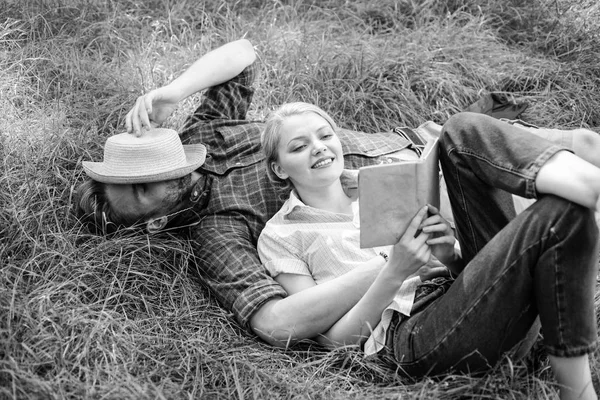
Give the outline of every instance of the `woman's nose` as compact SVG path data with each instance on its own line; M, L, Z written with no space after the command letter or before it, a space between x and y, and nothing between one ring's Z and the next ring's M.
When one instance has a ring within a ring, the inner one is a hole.
M325 145L321 143L318 143L314 145L313 155L314 154L319 154L323 152L327 149Z

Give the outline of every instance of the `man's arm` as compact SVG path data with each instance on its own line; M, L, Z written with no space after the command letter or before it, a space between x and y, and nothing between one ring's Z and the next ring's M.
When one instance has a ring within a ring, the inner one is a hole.
M328 282L308 288L299 293L287 296L283 287L276 282L261 263L255 246L250 239L251 235L247 225L236 218L225 218L213 215L205 218L193 238L194 254L196 258L194 265L198 268L197 272L225 308L233 312L242 325L251 329L260 337L270 344L284 347L303 339L313 338L318 334L326 331L360 300L374 281L381 270L381 264L373 263L362 268L358 268Z
M140 135L143 128L149 129L164 122L175 109L180 101L195 93L230 80L236 76L255 61L256 56L252 45L247 39L241 39L222 46L205 54L196 61L180 76L168 84L138 97L134 106L126 116L126 127L128 132Z

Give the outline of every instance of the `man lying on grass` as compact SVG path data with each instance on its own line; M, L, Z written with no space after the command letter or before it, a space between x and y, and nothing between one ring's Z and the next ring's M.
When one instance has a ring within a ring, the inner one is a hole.
M304 290L301 295L289 295L269 274L259 260L256 243L264 225L279 209L287 196L283 185L273 184L267 176L259 141L263 123L245 120L252 99L255 55L252 45L244 39L225 45L201 57L177 79L140 97L125 119L128 133L111 136L106 142L103 162L84 162L84 169L91 179L78 188L78 203L82 217L104 233L123 227L137 226L150 233L182 226L192 235L198 275L211 289L224 307L232 311L240 324L273 345L286 346L326 331L362 298L381 270L381 264L364 265L339 277ZM388 157L410 152L413 146L410 140L393 132L365 134L339 129L337 133L342 141L345 167L351 169L382 162ZM594 132L543 131L583 158L599 166L598 152L600 141ZM181 138L172 130L156 129L175 109L182 99L206 89L202 102L183 127ZM587 207L595 208L600 187L591 187ZM585 355L582 378L589 383L589 366ZM572 386L581 387L576 381Z

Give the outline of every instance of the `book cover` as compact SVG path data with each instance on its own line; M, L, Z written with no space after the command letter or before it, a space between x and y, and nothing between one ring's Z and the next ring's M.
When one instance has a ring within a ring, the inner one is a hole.
M419 209L425 205L430 204L438 208L440 202L438 152L438 138L429 138L419 159L364 167L359 169L358 182L360 222L360 245L364 248L395 244Z

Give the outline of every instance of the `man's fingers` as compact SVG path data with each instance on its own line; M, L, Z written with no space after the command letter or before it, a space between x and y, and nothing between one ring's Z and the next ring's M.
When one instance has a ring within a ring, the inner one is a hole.
M153 107L154 95L153 97L152 93L148 93L148 94L144 96L144 105L147 116L148 115L152 113Z
M148 129L152 129L152 126L149 115L151 115L153 109L153 105L154 97L151 92L143 96L143 104L140 108L140 116L142 121L142 125Z
M125 119L126 131L131 134L133 129L131 120L132 116L132 110L130 110L127 114Z
M147 104L149 95L145 95L138 99L138 101L136 105L137 109L137 115L139 119L140 127L141 128L151 129L148 113L147 110Z
M135 105L130 112L131 114L131 122L133 133L137 136L141 136L144 123L144 115L146 120L149 120L145 110L144 101L144 96L140 96L136 101Z
M132 115L131 120L133 133L137 136L141 136L141 129L139 117L138 112L138 105L136 102L136 104L132 110Z

